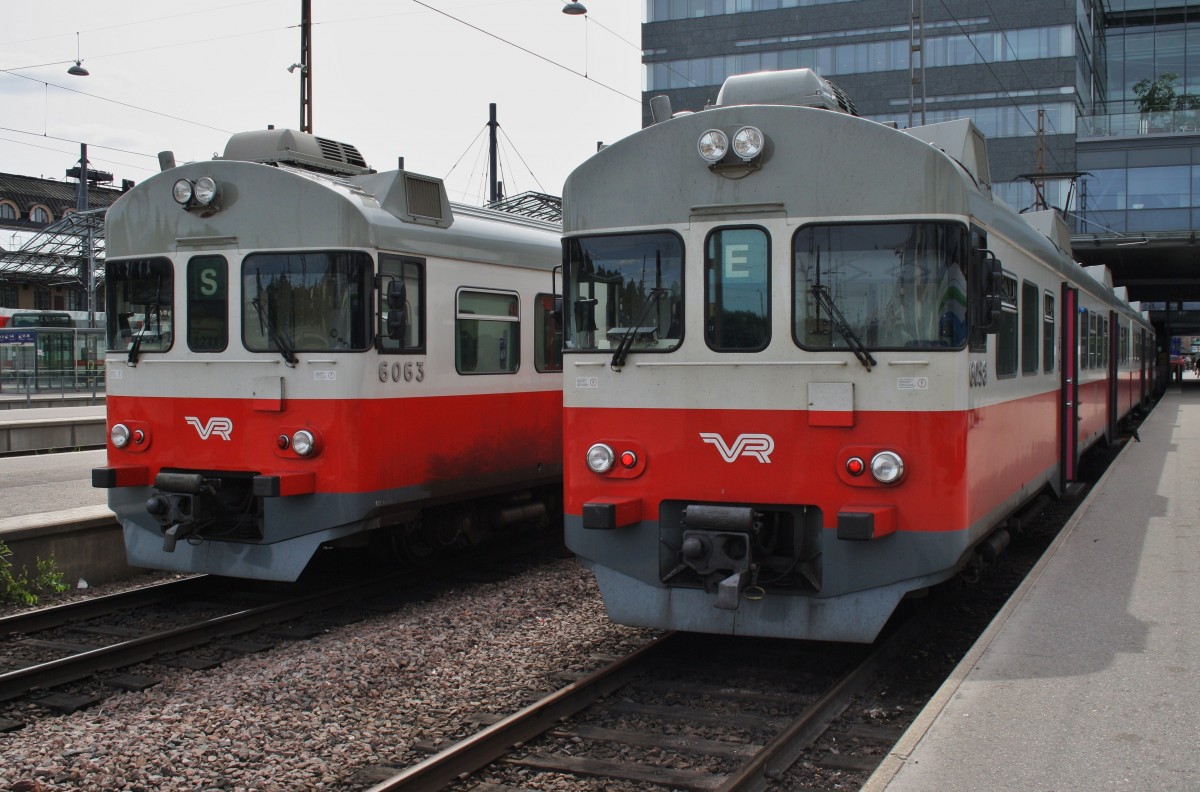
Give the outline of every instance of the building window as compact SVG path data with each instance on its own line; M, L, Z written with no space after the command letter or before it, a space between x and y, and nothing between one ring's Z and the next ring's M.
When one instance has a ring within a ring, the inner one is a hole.
M18 286L15 284L0 284L0 307L11 308L18 308Z
M35 205L30 211L30 219L32 222L46 224L51 223L52 215L48 208L42 205Z
M18 208L16 204L10 201L0 201L0 220L4 220L15 221L18 217Z
M35 310L52 310L51 295L51 291L47 288L39 286L34 288L34 306Z

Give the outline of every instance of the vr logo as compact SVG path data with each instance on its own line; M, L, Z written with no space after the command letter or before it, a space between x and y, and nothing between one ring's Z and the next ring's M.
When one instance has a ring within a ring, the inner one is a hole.
M203 425L197 417L185 417L185 421L196 429L201 439L207 440L214 435L228 441L232 440L230 436L234 425L230 419L223 417L212 417Z
M726 463L732 463L740 456L747 456L758 459L761 463L770 464L769 455L774 451L774 442L771 436L764 434L740 434L731 446L727 445L721 435L717 433L700 433L700 439L715 446Z

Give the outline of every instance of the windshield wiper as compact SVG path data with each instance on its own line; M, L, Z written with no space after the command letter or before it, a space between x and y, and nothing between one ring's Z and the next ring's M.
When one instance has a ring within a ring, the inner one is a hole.
M641 312L636 321L625 331L611 360L610 367L614 370L618 370L623 366L631 345L650 309L656 304L659 297L668 292L666 288L655 287L650 290Z
M860 363L869 371L878 363L867 350L865 346L849 325L829 294L828 287L818 284L811 287L811 292L819 306L825 309L829 315L831 324L838 331Z
M149 307L145 315L145 319L142 326L132 341L128 355L127 361L130 366L136 367L140 352L140 346L144 335L147 329L151 325L150 318L152 314L155 318L155 325L161 327L160 306L156 303Z
M257 275L258 292L251 302L260 320L260 326L265 328L269 338L276 346L284 361L290 367L294 367L298 361L290 345L285 339L270 317L263 305L261 299L262 289L261 276Z

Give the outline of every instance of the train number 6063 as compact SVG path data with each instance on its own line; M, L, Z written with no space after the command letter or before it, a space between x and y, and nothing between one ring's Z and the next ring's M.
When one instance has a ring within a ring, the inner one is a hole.
M398 383L402 380L406 382L423 382L424 376L423 361L394 362L390 364L385 361L379 363L378 374L381 382L393 381Z

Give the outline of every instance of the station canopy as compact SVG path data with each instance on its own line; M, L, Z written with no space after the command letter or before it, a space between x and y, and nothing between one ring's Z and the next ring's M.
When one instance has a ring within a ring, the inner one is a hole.
M35 233L16 250L0 250L0 282L28 283L47 286L77 285L86 289L88 284L89 245L92 259L98 268L102 265L105 251L104 223L107 207L78 212L73 212Z

